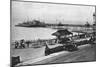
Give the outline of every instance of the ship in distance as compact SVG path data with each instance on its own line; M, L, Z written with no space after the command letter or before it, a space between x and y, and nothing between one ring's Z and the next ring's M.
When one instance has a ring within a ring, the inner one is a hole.
M14 26L23 27L46 27L46 24L45 23L38 20L33 20L31 21L26 21L25 23L25 21L22 23L20 23Z
M68 24L62 24L61 22L57 24L46 23L39 20L34 19L34 20L29 21L25 21L22 23L20 23L14 26L21 27L43 27L56 26L66 26L79 27L92 27L96 25L92 25L88 24L88 22L84 25L80 25Z

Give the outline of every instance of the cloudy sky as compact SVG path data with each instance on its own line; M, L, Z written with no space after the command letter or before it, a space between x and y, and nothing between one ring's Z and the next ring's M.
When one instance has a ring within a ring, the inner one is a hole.
M85 24L86 22L87 21L92 24L93 22L93 16L92 16L95 11L95 7L93 6L87 6L71 5L55 4L42 3L28 2L12 1L12 21L15 22L19 22L19 21L21 22L34 19L40 19L41 21L45 21L45 23L58 23L60 20L62 23L71 24Z

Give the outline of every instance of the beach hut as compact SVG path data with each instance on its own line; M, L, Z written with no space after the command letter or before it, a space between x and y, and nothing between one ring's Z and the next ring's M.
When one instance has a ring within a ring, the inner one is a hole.
M56 32L51 35L57 36L60 36L73 34L73 33L69 31L66 29L62 30L59 30Z
M60 40L64 39L64 41L67 35L72 35L74 34L66 29L62 30L59 30L52 34L52 35L57 37L57 39L56 43L58 43L58 41L62 41ZM62 37L63 35L63 39Z

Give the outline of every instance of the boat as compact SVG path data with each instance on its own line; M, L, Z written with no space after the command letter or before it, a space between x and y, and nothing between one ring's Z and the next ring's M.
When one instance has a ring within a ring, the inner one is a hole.
M45 23L38 20L31 20L33 21L28 21L21 23L20 23L14 26L21 27L46 27L46 24Z

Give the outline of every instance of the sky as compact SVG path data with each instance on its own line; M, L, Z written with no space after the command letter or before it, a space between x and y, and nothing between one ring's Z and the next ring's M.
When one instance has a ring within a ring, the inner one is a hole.
M12 20L14 23L18 22L22 23L21 22L29 20L37 19L45 22L46 23L58 23L60 22L66 24L85 24L87 20L90 24L93 24L93 14L95 11L95 7L93 6L85 6L73 5L69 5L65 4L67 5L59 4L42 3L30 2L24 2L16 1L12 1L12 7L11 5L12 11Z

